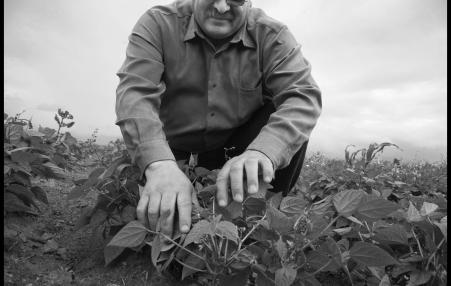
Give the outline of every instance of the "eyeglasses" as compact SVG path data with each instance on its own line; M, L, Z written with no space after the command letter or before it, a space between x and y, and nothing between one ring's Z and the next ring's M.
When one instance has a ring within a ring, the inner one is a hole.
M226 0L226 3L231 6L240 6L245 5L243 4L247 1L245 0Z
M247 0L226 0L226 3L230 6L235 6L235 7L239 6L243 6L244 4ZM215 2L218 0L210 0L210 2Z

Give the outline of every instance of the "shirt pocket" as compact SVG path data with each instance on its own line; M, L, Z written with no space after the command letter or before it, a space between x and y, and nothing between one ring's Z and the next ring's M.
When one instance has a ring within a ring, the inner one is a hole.
M262 73L259 67L258 59L252 51L246 51L249 53L245 53L240 57L239 72L239 85L238 92L239 96L238 103L238 111L239 123L241 124L247 121L256 110L263 106L262 83Z
M262 87L260 83L257 87L251 88L246 88L240 87L239 90L238 111L239 123L241 124L249 120L253 113L257 110L263 106L263 102Z

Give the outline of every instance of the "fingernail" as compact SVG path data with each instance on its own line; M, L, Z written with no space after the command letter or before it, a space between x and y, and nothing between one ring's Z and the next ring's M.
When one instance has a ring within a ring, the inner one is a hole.
M226 205L226 204L225 200L219 200L219 204L221 207L225 207Z
M257 191L257 187L255 185L251 185L248 190L249 193L252 194L256 193Z
M240 202L242 202L242 198L243 200L242 195L238 194L237 194L234 196L235 201Z
M271 182L271 177L270 176L266 176L264 180L266 180L264 181L268 183Z
M189 230L189 229L188 225L183 225L181 228L181 232L188 232Z

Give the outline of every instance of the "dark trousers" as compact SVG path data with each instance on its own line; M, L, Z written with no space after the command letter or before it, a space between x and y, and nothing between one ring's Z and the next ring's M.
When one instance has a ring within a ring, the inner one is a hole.
M222 148L217 149L198 154L198 165L206 168L210 170L222 168L226 161L224 148L229 149L226 154L230 157L234 157L243 153L247 147L258 134L262 128L267 122L270 115L276 110L270 101L260 109L255 112L251 119L237 129ZM295 184L300 174L306 152L308 141L302 145L302 146L298 152L293 157L289 165L282 169L276 170L274 179L270 184L275 188L270 191L277 192L282 192L284 196L286 195ZM189 158L190 154L191 153L172 149L176 160L184 160Z

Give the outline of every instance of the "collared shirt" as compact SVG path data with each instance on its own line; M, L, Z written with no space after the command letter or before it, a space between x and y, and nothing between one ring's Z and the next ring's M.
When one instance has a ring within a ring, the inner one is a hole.
M301 53L300 46L285 25L269 17L261 9L249 8L245 22L228 43L217 50L202 32L193 17L193 0L178 0L170 5L152 7L140 18L132 30L126 52L126 59L117 74L120 80L117 90L116 107L117 121L132 158L143 172L150 163L161 160L175 160L170 148L196 153L215 149L223 145L235 128L243 124L267 101L272 101L277 108L257 137L249 144L248 149L260 151L268 156L276 169L286 167L295 153L308 138L321 112L321 93L311 74L311 66Z

